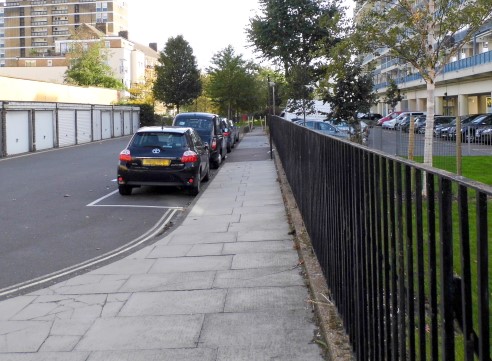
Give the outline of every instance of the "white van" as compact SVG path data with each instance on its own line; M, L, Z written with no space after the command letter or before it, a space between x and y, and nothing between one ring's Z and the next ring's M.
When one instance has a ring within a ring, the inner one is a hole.
M321 120L326 119L331 112L331 108L329 104L324 102L320 100L313 100L314 104L308 109L306 109L306 119L317 119ZM293 100L288 100L286 108L280 113L280 117L285 119L291 121L299 119L303 119L304 116L301 101L299 101L295 104ZM296 108L294 111L293 108ZM297 108L295 107L297 104Z

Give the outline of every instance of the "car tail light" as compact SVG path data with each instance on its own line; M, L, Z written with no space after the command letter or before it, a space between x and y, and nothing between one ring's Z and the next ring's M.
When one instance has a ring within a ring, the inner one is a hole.
M223 134L226 138L227 137L230 135L230 132L223 132Z
M195 152L191 151L186 151L181 158L181 162L184 163L193 163L198 161L198 156Z
M217 148L217 140L215 139L212 140L211 149L214 150Z
M132 157L129 150L125 149L127 150L124 150L120 153L119 160L125 162L130 162L132 159Z

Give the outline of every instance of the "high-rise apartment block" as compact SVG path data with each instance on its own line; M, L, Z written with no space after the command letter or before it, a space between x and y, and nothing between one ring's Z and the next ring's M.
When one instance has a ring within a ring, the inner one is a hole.
M435 113L446 115L463 115L481 113L492 113L492 21L488 20L473 37L471 41L465 44L458 53L454 54L436 79L435 100ZM423 78L411 64L391 55L389 49L379 49L373 54L368 54L363 61L363 65L374 64L373 77L375 88L380 100L384 99L390 79L396 83L404 98L400 103L396 110L427 111L427 88ZM373 112L387 115L391 110L389 105L382 101L372 108ZM359 2L355 10L356 20L359 13L363 14L367 7L373 6L371 2ZM463 34L457 33L455 38L460 38Z
M128 7L126 1L119 0L111 1L77 0L9 0L0 9L0 66L18 66L19 58L51 56L56 55L55 42L66 40L83 24L94 25L100 29L104 27L104 32L109 35L118 35L121 31L128 31Z

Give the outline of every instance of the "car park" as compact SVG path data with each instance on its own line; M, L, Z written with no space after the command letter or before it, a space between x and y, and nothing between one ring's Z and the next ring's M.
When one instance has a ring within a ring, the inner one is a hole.
M204 143L208 144L209 148L211 165L215 168L219 168L220 165L225 158L227 153L227 140L223 133L223 126L221 122L221 118L217 114L207 113L192 112L188 113L181 113L176 116L173 121L173 126L190 127L196 130L202 139Z
M488 126L483 128L477 129L475 138L476 142L487 145L491 145L492 143L492 126Z
M208 181L210 169L209 152L208 146L194 129L186 127L166 127L154 126L141 128L134 134L127 146L119 155L119 163L117 171L118 190L121 195L131 195L133 188L144 186L171 186L182 187L189 190L191 194L199 194L202 181Z

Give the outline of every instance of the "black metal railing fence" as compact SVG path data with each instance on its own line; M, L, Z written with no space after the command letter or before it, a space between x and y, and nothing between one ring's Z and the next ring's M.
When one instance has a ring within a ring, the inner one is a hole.
M491 280L488 242L491 238L491 206L492 188L476 182L467 181L449 173L430 168L346 141L323 135L277 117L270 117L268 122L271 139L282 163L319 261L323 269L333 299L343 320L357 360L490 360L490 298Z

